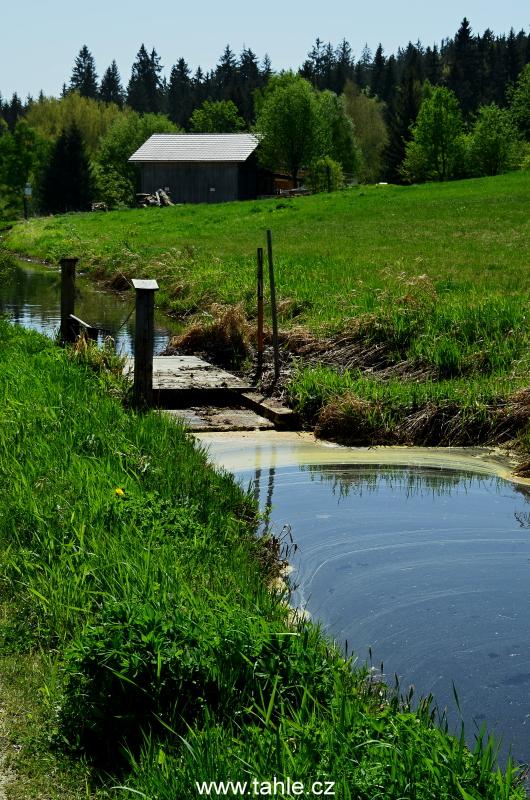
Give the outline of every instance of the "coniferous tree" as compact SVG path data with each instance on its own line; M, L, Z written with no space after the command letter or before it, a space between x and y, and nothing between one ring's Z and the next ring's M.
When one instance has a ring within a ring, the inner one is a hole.
M459 102L464 119L469 119L476 106L477 64L477 43L468 20L465 16L454 40L453 58L449 76L449 88L453 90Z
M385 76L386 59L384 55L384 51L381 42L376 51L373 62L371 71L370 86L372 95L376 95L381 98Z
M397 73L396 60L394 55L391 55L387 60L385 67L381 91L381 98L386 103L387 113L391 113L394 105L397 85Z
M224 98L229 88L235 81L237 73L237 64L236 57L228 44L220 57L215 73L215 81L219 88L219 92Z
M199 64L197 68L192 80L192 88L193 108L199 108L208 97L206 83L206 77ZM209 84L209 77L208 82Z
M264 85L266 84L273 73L271 60L267 52L264 56L260 70Z
M54 146L47 166L44 171L41 186L41 202L43 209L46 213L65 213L69 211L87 211L94 198L94 181L90 163L79 128L74 123L71 127L61 133Z
M435 43L432 48L428 46L425 51L424 58L424 66L425 76L432 85L436 85L440 82L442 74L442 64L437 45Z
M505 86L514 83L517 79L523 67L520 49L514 29L512 27L506 40L504 59L504 82Z
M398 170L405 157L406 145L412 139L411 128L415 122L422 104L423 97L421 85L417 79L413 67L405 71L400 87L398 88L393 111L390 116L389 125L389 142L384 157L386 165L385 179L392 182L401 182L402 179Z
M172 122L186 129L188 128L189 121L193 108L191 71L184 58L180 58L171 70L167 96L167 107L168 115Z
M126 103L134 110L140 113L157 113L162 110L163 100L163 95L160 78L162 67L155 49L149 55L143 43L132 67L130 80L127 89Z
M318 36L315 43L315 44L310 51L306 60L299 71L300 75L310 82L315 88L320 89L322 81L323 61L324 57L323 42Z
M252 123L254 115L254 107L253 96L255 90L263 87L265 83L260 72L258 59L255 53L249 48L243 48L237 67L238 73L238 86L239 84L238 96L234 100L248 127Z
M114 103L122 108L124 99L124 91L121 83L121 79L117 64L114 59L111 64L104 73L101 83L99 93L100 99L107 103Z
M354 76L354 70L355 62L352 50L350 45L344 38L335 51L335 65L333 86L331 88L337 95L341 95L348 80L353 80Z
M98 85L96 68L94 58L85 44L77 56L70 81L70 90L77 90L84 97L95 99L98 94Z
M13 133L17 123L24 113L24 106L16 92L12 96L11 100L8 104L7 101L4 106L4 117L10 132Z

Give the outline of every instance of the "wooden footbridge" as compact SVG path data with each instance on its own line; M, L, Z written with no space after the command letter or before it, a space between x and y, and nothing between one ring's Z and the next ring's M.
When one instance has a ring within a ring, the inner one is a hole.
M158 287L156 280L132 280L136 295L136 315L134 357L127 359L123 373L133 384L134 404L138 407L158 407L183 420L195 431L257 430L277 427L291 429L296 427L296 414L273 399L267 397L243 380L195 356L153 356L154 344L154 294ZM62 259L61 332L63 341L73 341L83 327L89 338L97 338L97 330L74 316L75 266L77 259Z
M197 431L242 430L264 429L277 427L291 428L296 426L296 416L294 412L262 394L245 381L195 356L158 356L152 358L152 406L163 408L187 422L192 429ZM134 383L135 359L128 359L123 373Z

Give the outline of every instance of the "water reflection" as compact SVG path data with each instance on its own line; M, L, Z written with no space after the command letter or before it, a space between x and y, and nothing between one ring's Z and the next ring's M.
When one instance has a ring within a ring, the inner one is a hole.
M487 473L471 468L460 470L435 466L435 452L424 454L431 466L376 463L377 453L350 448L332 450L320 443L296 442L271 435L269 445L265 437L249 437L247 451L240 440L206 436L212 459L234 470L245 486L250 482L262 509L272 505L271 517L277 533L287 524L300 550L291 556L294 605L305 609L345 644L346 639L361 661L366 661L371 647L374 663L384 662L390 684L396 672L404 689L414 684L417 696L433 693L440 708L447 708L449 724L456 732L460 721L453 694L454 680L468 732L468 744L473 746L474 721L504 734L500 760L505 761L511 741L516 759L530 762L530 706L528 693L530 653L530 488ZM421 458L414 452L384 452L389 461ZM364 456L373 459L373 464L358 463Z
M60 270L27 262L19 262L12 275L0 288L0 314L8 314L14 323L53 336L58 330L60 323ZM76 280L75 314L90 325L109 330L116 341L117 351L123 350L127 355L134 355L134 332L135 328L134 299L132 295L123 299L102 289L98 285L78 274ZM160 314L155 314L155 354L164 349L170 336L180 331L181 325Z

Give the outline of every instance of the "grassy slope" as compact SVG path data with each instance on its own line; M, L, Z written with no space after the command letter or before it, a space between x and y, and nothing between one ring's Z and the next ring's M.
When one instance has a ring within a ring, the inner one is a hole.
M38 334L16 330L0 319L0 547L4 612L0 633L0 683L12 706L17 695L23 699L24 716L33 714L34 726L13 725L22 754L13 764L21 771L10 789L12 798L76 797L87 794L100 797L131 796L128 790L95 788L95 771L61 755L65 735L80 755L86 753L112 773L110 786L118 782L153 800L176 800L196 794L195 781L296 779L300 781L333 780L341 797L358 800L426 798L523 798L522 789L509 788L513 775L492 774L493 742L479 744L473 756L457 741L432 724L426 705L414 712L348 661L310 624L289 625L281 598L267 590L262 544L251 535L252 504L229 476L214 472L184 430L157 413L128 414L86 366L70 363L66 353ZM13 654L39 677L41 702L33 678L28 699L14 673ZM123 756L122 744L131 748L128 762Z
M399 442L441 444L501 441L524 435L528 414L517 400L516 420L508 398L527 384L530 346L529 196L530 172L516 172L503 176L450 183L407 187L389 186L367 187L308 198L126 211L39 219L19 226L7 238L8 246L54 260L70 252L80 255L82 267L101 277L144 275L157 278L161 287L157 300L176 315L209 309L213 303L243 304L249 318L255 316L255 247L263 245L266 227L273 231L281 324L285 329L299 325L316 334L330 336L342 331L353 342L384 347L384 364L391 366L404 362L423 372L409 380L406 374L381 391L379 381L367 373L361 381L355 369L345 376L332 365L321 369L302 367L290 387L293 403L310 418L317 412L320 433L362 442L391 441L399 429ZM427 430L411 418L430 402L455 418L443 435L437 421ZM487 408L508 407L509 425L496 412L482 425ZM462 435L462 412L473 424L470 435ZM418 392L417 381L427 379L425 391ZM360 416L364 419L362 436L356 433ZM331 405L333 420L325 410Z

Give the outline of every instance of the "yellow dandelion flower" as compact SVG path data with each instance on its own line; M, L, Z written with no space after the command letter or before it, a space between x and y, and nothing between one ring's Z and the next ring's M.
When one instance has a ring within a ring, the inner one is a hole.
M115 493L119 496L124 496L125 493L124 492L121 488L116 488Z

